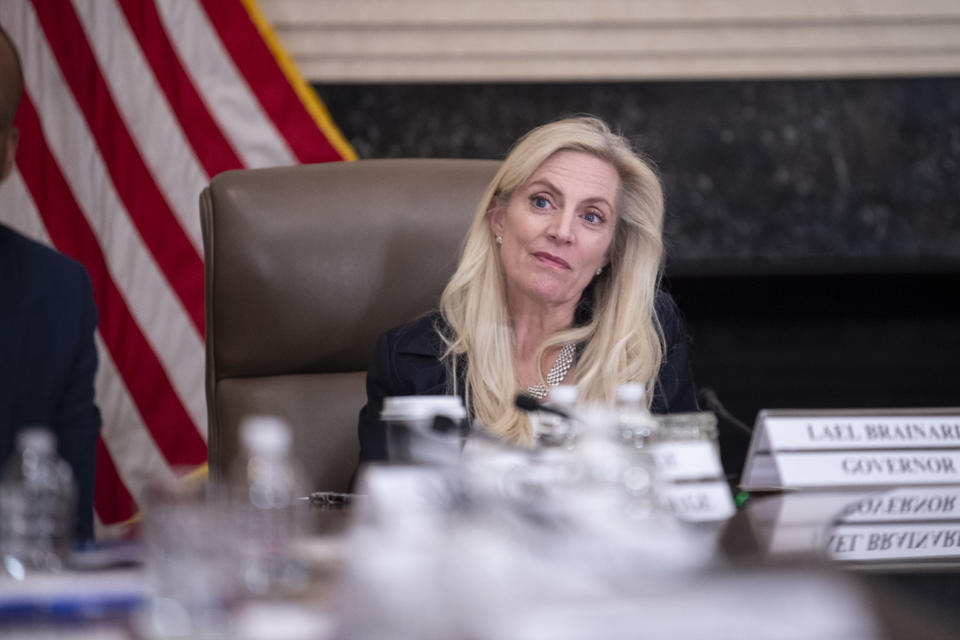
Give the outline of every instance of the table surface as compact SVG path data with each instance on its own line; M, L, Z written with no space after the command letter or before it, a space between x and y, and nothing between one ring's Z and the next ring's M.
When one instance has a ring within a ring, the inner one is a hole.
M698 525L700 529L715 531L716 557L719 562L697 587L691 582L682 593L696 600L696 591L709 592L711 582L755 594L758 586L745 586L754 574L775 585L779 575L785 585L802 586L812 575L813 585L857 591L868 602L888 637L930 638L945 637L960 629L960 616L954 608L960 593L960 553L935 557L864 560L849 562L832 560L824 550L841 507L863 499L863 491L793 494L753 495L729 522L716 525ZM310 560L314 581L309 591L292 603L313 616L313 623L326 631L314 637L329 637L341 605L334 594L342 567L349 561L346 540L354 510L347 508L312 509L317 533L304 550ZM118 592L145 593L145 571L138 566L119 569L70 573L19 584L0 580L0 597L9 603L11 595L47 592L97 593L111 591L106 585L113 584ZM33 620L16 623L0 621L0 638L39 638L44 637L126 639L142 637L126 612L83 620L73 620L68 626L61 620ZM291 615L290 611L262 608L240 614L255 620L272 620ZM874 527L893 526L897 523L872 523ZM752 615L747 602L744 615ZM950 520L934 524L950 526ZM912 524L931 525L930 520ZM251 631L246 637L259 637Z

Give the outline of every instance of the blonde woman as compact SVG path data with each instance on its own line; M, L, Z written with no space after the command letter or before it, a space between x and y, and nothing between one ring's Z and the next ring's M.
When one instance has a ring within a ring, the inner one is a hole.
M553 122L530 131L517 142L485 192L468 233L461 261L442 295L439 310L381 335L367 379L368 403L360 413L361 462L386 458L385 428L378 418L384 396L459 393L474 417L492 433L522 445L532 441L530 421L513 403L519 391L546 400L553 384L576 384L583 401L613 402L617 385L637 381L646 387L651 410L657 413L697 410L685 334L672 299L658 289L662 256L663 194L657 174L630 149L629 143L596 118L580 117Z

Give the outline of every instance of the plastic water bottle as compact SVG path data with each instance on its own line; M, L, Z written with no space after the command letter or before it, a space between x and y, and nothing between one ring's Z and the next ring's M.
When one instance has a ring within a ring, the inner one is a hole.
M616 392L616 402L619 436L622 444L638 448L644 448L655 434L658 428L658 424L647 408L645 402L645 387L637 382L618 385Z
M552 413L543 411L539 412L534 427L535 440L537 445L543 447L570 447L576 434L575 412L577 404L578 392L576 385L557 385L550 390L550 397L545 406L564 412L569 417L565 417Z
M302 563L297 561L295 546L307 533L309 503L302 499L307 493L303 473L291 454L292 439L289 427L277 418L258 416L246 419L241 426L241 438L244 454L231 474L229 503L237 535L242 581L248 593L258 596L282 596L298 592L307 586L307 573Z
M72 539L76 492L72 472L68 464L57 455L55 437L47 428L32 427L22 431L17 438L18 451L5 463L0 481L0 547L5 573L16 579L24 579L30 572L57 571L63 567Z
M616 436L617 415L610 407L599 404L590 404L581 408L579 415L580 421L580 431L577 438L576 449L577 457L586 474L585 479L591 482L609 485L619 484L626 463L625 456Z
M655 463L650 451L650 446L657 437L660 429L659 424L647 408L645 401L645 389L642 384L634 383L618 385L616 393L617 430L620 442L627 453L627 465L622 476L622 482L627 493L635 498L635 510L639 512L648 512L653 509L658 481Z

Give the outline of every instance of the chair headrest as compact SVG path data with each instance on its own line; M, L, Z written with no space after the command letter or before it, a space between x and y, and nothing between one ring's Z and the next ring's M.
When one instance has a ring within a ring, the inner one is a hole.
M207 275L207 331L215 334L210 357L218 378L312 372L318 373L366 369L378 333L435 308L442 289L457 264L461 244L483 191L500 165L496 160L372 160L226 172L215 177L201 198Z

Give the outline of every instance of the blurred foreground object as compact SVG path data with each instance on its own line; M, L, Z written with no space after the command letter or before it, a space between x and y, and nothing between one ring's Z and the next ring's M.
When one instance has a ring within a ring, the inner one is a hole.
M186 637L210 637L225 633L230 623L230 614L238 600L237 573L234 547L229 537L230 528L223 505L204 482L195 478L183 478L173 482L154 483L146 492L144 528L145 558L145 574L149 599L135 620L139 635L150 638Z
M298 464L292 459L290 429L282 420L267 416L250 416L243 421L241 429L243 452L231 471L229 482L209 485L195 477L164 484L150 490L145 531L147 575L151 594L148 604L135 619L137 633L146 638L320 638L324 617L299 605L312 579L304 558L312 508Z
M18 450L5 464L0 485L0 545L2 549L4 570L11 577L20 581L34 571L58 571L63 568L72 538L76 491L70 466L57 455L55 436L46 428L34 427L23 430L17 438Z
M866 596L852 578L815 569L744 567L729 571L716 544L720 530L716 524L685 523L660 510L629 509L629 499L615 484L589 473L579 474L574 453L560 449L522 450L503 446L491 440L469 444L460 467L369 465L358 484L366 497L353 508L354 520L347 537L346 562L337 590L339 620L334 638L385 638L426 640L465 637L481 640L538 638L739 637L801 638L822 637L884 638Z
M468 432L467 413L460 397L451 395L425 396L402 396L385 398L380 417L387 426L387 439L388 455L391 462L399 464L453 464L457 462Z
M228 501L231 529L236 535L235 543L240 556L242 583L249 593L258 596L288 595L305 589L307 577L304 568L294 559L293 546L307 535L307 507L301 500L307 493L304 475L291 454L292 437L289 426L279 419L256 415L245 420L241 427L241 437L245 456L237 461L230 481Z

